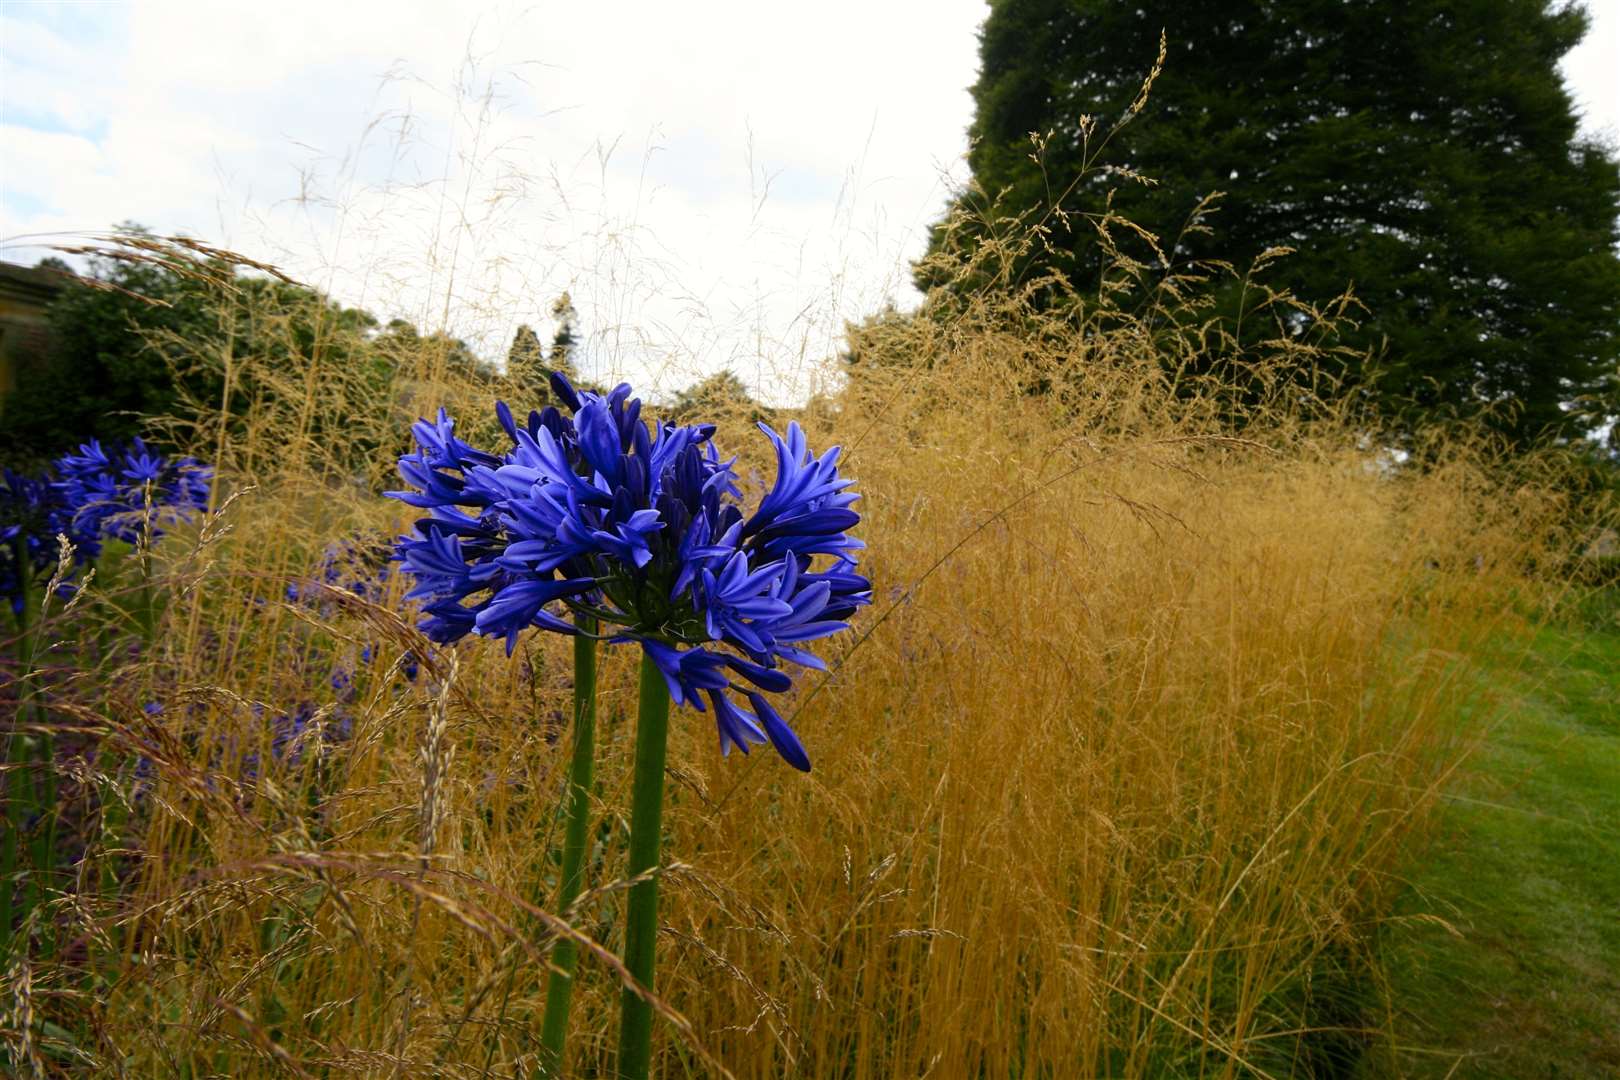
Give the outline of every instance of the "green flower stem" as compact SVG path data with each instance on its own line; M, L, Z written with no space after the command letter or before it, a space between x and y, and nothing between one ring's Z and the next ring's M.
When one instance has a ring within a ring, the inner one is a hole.
M30 818L42 807L30 759L38 755L33 741L18 729L24 719L33 712L29 678L34 660L33 603L31 570L25 537L14 537L13 557L17 568L21 606L17 615L18 633L18 705L7 740L6 809L6 834L0 850L0 953L0 959L9 963L13 947L12 932L17 865L23 838ZM38 904L40 851L37 838L32 851L35 871L26 877L22 912L25 916Z
M581 613L575 620L581 633L574 638L574 739L561 878L556 910L563 918L572 918L571 908L582 890L593 784L596 710L596 618ZM551 957L552 969L548 978L542 1033L539 1076L548 1079L563 1076L563 1052L578 956L576 942L564 939L555 946Z
M13 716L8 734L6 760L9 767L4 775L5 795L5 822L4 837L0 841L0 963L9 968L12 952L12 929L15 916L14 897L17 887L16 874L22 838L33 801L33 781L27 766L29 747L18 728L23 719L20 707ZM21 637L26 640L26 616L18 616L23 627ZM25 643L19 646L19 668L22 654L28 650Z
M646 654L642 655L629 846L628 875L634 879L659 865L663 793L670 698L663 676ZM653 990L657 931L658 883L655 876L632 885L628 896L624 961L629 972L649 994ZM618 1069L620 1080L646 1080L651 1058L652 1007L642 996L627 988L622 993Z

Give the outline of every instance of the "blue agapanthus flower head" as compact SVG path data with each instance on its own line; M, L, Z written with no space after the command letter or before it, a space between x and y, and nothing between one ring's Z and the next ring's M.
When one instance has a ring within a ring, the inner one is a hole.
M72 508L74 529L88 538L114 537L133 546L144 537L149 542L161 537L165 524L187 519L207 506L213 471L189 457L167 458L153 452L139 436L126 449L110 455L94 438L55 462L56 486L65 504Z
M58 564L60 535L72 543L74 568L98 559L107 536L135 545L144 536L149 542L161 537L164 527L206 508L212 471L188 457L169 459L154 453L137 437L128 449L109 455L95 439L56 460L47 477L27 477L5 470L0 480L0 596L8 598L15 612L21 608L25 573L29 584L47 579ZM74 586L70 580L61 584L62 592L70 592Z
M745 514L734 471L712 442L713 425L647 424L627 384L605 395L575 389L560 375L552 375L553 390L570 415L548 406L519 423L505 403L496 403L496 416L512 445L500 456L472 447L454 434L454 422L444 411L413 426L417 449L400 461L400 472L412 489L388 494L429 512L399 544L398 556L416 584L407 596L422 603L422 629L432 640L448 644L472 632L505 639L509 653L530 626L574 634L563 609L593 616L612 627L611 640L638 643L663 675L675 702L706 712L712 707L723 753L769 742L793 766L808 771L809 759L798 739L765 695L785 693L793 684L783 665L824 666L804 644L846 629L849 616L871 600L870 583L856 571L852 481L839 475L837 447L815 457L796 423L783 436L761 423L777 454L777 480L752 514Z

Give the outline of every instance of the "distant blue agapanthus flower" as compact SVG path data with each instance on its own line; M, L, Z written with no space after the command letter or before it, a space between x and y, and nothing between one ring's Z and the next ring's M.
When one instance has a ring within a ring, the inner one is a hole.
M407 596L423 603L422 629L432 640L448 644L472 632L506 639L508 654L530 626L575 634L556 606L590 615L613 627L611 641L637 641L664 677L675 703L714 713L722 753L769 742L790 764L808 772L809 759L797 737L766 697L792 688L782 662L816 668L825 666L804 644L843 630L855 609L871 602L871 584L856 571L855 553L865 545L847 533L860 519L850 507L858 498L837 468L837 447L816 458L796 423L782 436L761 423L777 454L776 482L753 514L744 514L733 468L712 443L713 425L648 425L640 419L641 404L622 383L606 396L576 390L561 375L552 375L553 390L572 416L549 406L519 425L504 402L495 410L512 446L501 456L474 448L456 436L448 414L412 426L418 449L400 460L400 472L412 489L388 494L429 512L399 544L398 556L417 584Z
M167 458L152 452L138 436L129 447L109 455L96 439L80 445L77 452L64 455L55 462L56 479L53 484L72 511L75 528L86 537L112 537L130 544L155 541L173 520L186 520L207 506L213 471L190 457ZM93 557L98 552L91 550L86 557Z
M63 506L48 482L6 470L0 473L0 594L5 597L14 614L22 610L25 580L30 584L47 574L56 562L57 546L53 538L56 530L64 524Z
M164 528L207 507L212 471L189 457L170 459L154 453L137 437L128 449L109 455L95 439L56 460L45 477L25 477L7 470L0 477L0 591L15 611L21 610L25 574L30 585L46 580L57 566L60 536L66 536L73 547L74 568L99 558L105 538L112 537L134 545L145 535L150 543L162 535ZM61 587L71 591L71 581Z
M316 721L322 714L312 702L302 702L289 714L278 714L272 721L271 753L274 760L295 766L300 764L307 744L313 742L318 756L324 758L335 745L348 742L353 732L353 718L340 709L328 714L323 724L317 725ZM256 754L252 763L256 765Z
M313 574L291 580L285 587L285 599L329 618L337 611L339 595L347 593L374 604L381 604L387 599L389 583L395 568L395 543L387 533L356 533L326 547ZM331 678L333 689L353 694L353 677L359 669L340 665L333 670ZM400 674L413 683L418 676L419 664L414 654L407 651L398 660ZM380 650L375 643L365 643L356 657L359 667L369 667L379 658Z
M393 544L387 534L355 535L327 546L313 576L288 582L285 598L291 602L303 602L324 612L330 612L332 589L339 589L373 602L381 601L385 596L392 569Z

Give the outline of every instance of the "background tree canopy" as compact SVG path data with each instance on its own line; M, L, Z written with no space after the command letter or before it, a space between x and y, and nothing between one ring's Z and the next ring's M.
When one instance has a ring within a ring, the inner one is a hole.
M35 365L4 402L5 423L0 426L0 456L9 465L26 466L72 448L78 440L95 435L120 443L141 432L140 416L171 413L178 401L179 386L167 362L134 328L185 335L194 334L212 321L203 291L155 265L92 260L91 275L117 288L102 291L82 284L69 284L50 306L50 355ZM68 270L61 261L48 258L40 266Z
M726 368L677 393L666 411L669 418L676 423L694 423L717 416L733 416L752 423L772 420L772 412L754 399L739 376L730 369Z
M578 314L566 290L551 304L551 313L557 324L549 355L545 351L535 330L527 323L518 325L508 351L505 374L514 398L513 404L527 407L555 401L549 385L549 376L552 371L561 372L574 386L598 390L583 381L575 364L575 357L578 350Z
M209 273L179 272L159 259L144 261L109 254L90 256L85 282L71 281L51 305L49 354L6 399L0 437L0 460L13 467L30 468L94 437L116 446L138 434L165 443L164 431L151 428L154 417L170 423L187 415L191 403L217 406L227 392L226 361L254 356L267 367L290 373L316 354L349 364L358 382L385 383L389 362L386 349L376 347L397 324L378 337L376 318L362 309L348 308L307 287L265 277L240 275L228 264L204 264ZM240 371L228 383L232 403L289 395L290 383L272 385ZM137 238L149 235L138 226L124 225L119 232ZM42 262L66 270L59 261Z
M127 223L78 281L58 259L41 263L62 271L65 286L50 307L49 356L31 358L26 375L0 404L0 464L28 473L92 437L116 447L139 434L160 446L186 446L207 455L207 444L241 432L218 429L279 423L343 452L334 463L350 479L368 475L403 449L383 446L355 417L393 409L431 413L438 401L400 400L396 387L423 378L481 386L487 397L505 399L522 414L553 401L547 373L559 369L580 387L606 392L579 378L579 314L565 291L549 307L556 326L548 353L529 324L518 325L502 371L478 356L466 342L442 330L424 334L409 320L394 318L384 325L369 311L345 306L312 288L255 273L239 273L234 264L206 258L193 265L164 255L166 241ZM768 414L728 370L679 392L667 408L682 416L699 406L731 408L753 420ZM310 381L317 370L342 371L342 380L325 379L318 391Z
M1586 31L1585 11L1540 0L1215 0L1195 6L1169 0L994 0L982 34L970 161L974 184L958 207L980 212L980 225L935 226L933 248L981 241L992 219L988 199L1008 213L1029 209L1050 228L1046 243L1027 252L1021 272L1056 270L1082 295L1097 292L1106 260L1080 212L1101 210L1111 189L1121 214L1157 234L1173 268L1219 257L1239 271L1219 297L1221 310L1234 315L1243 303L1242 270L1270 247L1296 249L1267 269L1268 284L1322 302L1351 286L1366 310L1343 341L1373 354L1380 409L1394 422L1497 405L1497 423L1514 439L1577 432L1620 410L1612 381L1620 354L1620 170L1611 151L1583 140L1556 64ZM1117 122L1129 115L1164 30L1169 54L1142 113L1100 145ZM1182 232L1201 199L1224 193L1202 222L1210 231ZM1108 169L1085 169L1099 160L1158 181L1143 185ZM921 288L943 285L924 262L917 273ZM1143 262L1157 263L1146 243L1137 244Z

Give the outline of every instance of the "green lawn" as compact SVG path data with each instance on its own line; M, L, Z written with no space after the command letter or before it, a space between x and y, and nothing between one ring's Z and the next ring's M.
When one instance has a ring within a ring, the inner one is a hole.
M1506 698L1488 737L1449 791L1436 841L1407 873L1412 886L1402 912L1441 915L1457 933L1430 922L1402 922L1388 934L1396 1044L1370 1056L1374 1074L1418 1077L1535 1078L1620 1078L1620 631L1590 632L1545 630L1523 669L1497 675Z

